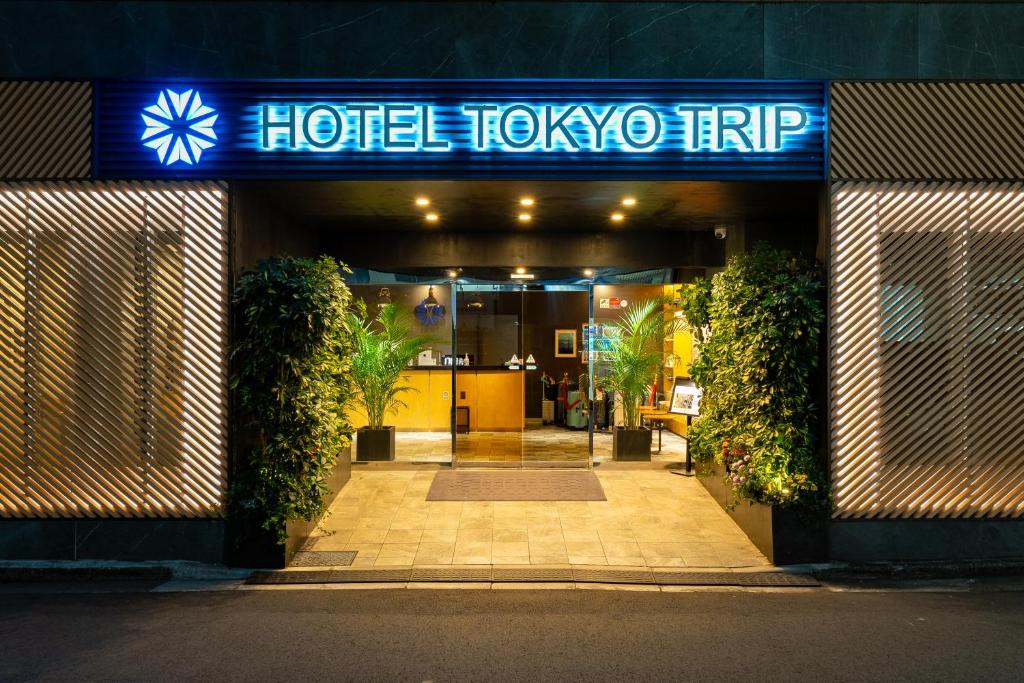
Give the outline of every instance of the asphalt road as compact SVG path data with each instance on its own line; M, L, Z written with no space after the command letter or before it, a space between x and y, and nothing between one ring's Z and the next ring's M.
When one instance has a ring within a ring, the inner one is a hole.
M815 592L714 592L658 593L588 590L284 590L205 593L0 594L0 680L250 681L275 680L497 681L606 680L1020 681L1024 679L1024 593Z

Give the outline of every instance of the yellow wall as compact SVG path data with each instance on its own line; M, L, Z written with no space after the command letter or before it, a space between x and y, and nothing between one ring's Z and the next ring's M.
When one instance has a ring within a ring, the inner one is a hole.
M471 411L471 425L473 412L477 412L476 429L483 431L521 431L524 427L524 373L515 371L480 372L477 377L477 392L476 411Z
M670 351L675 355L673 372L673 380L666 376L665 389L666 393L671 392L675 376L690 377L689 367L692 362L692 334L688 331L682 330L674 332ZM666 427L671 431L682 436L686 436L686 422L685 415L666 421ZM676 297L680 285L665 285L665 292L666 296Z
M470 407L470 431L519 431L524 426L523 372L503 370L458 370L457 375L457 404ZM402 374L402 382L416 390L402 393L401 399L408 405L389 415L385 422L401 431L448 431L450 427L451 389L451 370L440 369L407 371ZM351 404L348 413L350 423L357 428L366 425L365 412Z

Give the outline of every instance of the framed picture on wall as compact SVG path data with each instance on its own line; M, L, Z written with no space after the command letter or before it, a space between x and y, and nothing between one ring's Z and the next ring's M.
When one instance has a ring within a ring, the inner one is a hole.
M555 358L572 358L576 357L577 341L577 333L575 329L555 329L554 354Z
M669 412L671 413L695 416L699 415L699 409L702 392L691 380L677 377L673 388Z

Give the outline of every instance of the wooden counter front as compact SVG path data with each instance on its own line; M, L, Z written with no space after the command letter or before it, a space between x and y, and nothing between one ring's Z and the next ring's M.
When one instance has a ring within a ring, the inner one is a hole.
M470 407L470 431L521 431L524 426L524 372L501 369L478 369L468 368L457 370L457 405ZM414 390L402 393L400 397L407 406L388 416L384 423L395 426L400 431L429 431L448 432L450 427L451 391L451 369L411 369L402 374L403 381ZM347 414L354 428L366 425L365 412L353 405Z

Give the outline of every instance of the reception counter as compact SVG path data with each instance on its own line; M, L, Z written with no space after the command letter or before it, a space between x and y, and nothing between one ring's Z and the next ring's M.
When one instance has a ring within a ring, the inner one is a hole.
M535 375L537 371L517 371L499 368L491 369L468 367L457 371L456 397L458 406L469 407L470 431L521 431L524 426L524 387L525 375ZM451 368L412 368L402 373L402 381L412 389L399 396L407 406L389 415L385 422L401 431L430 431L445 432L450 430L451 390ZM354 408L349 413L351 424L357 428L366 424L365 412Z

